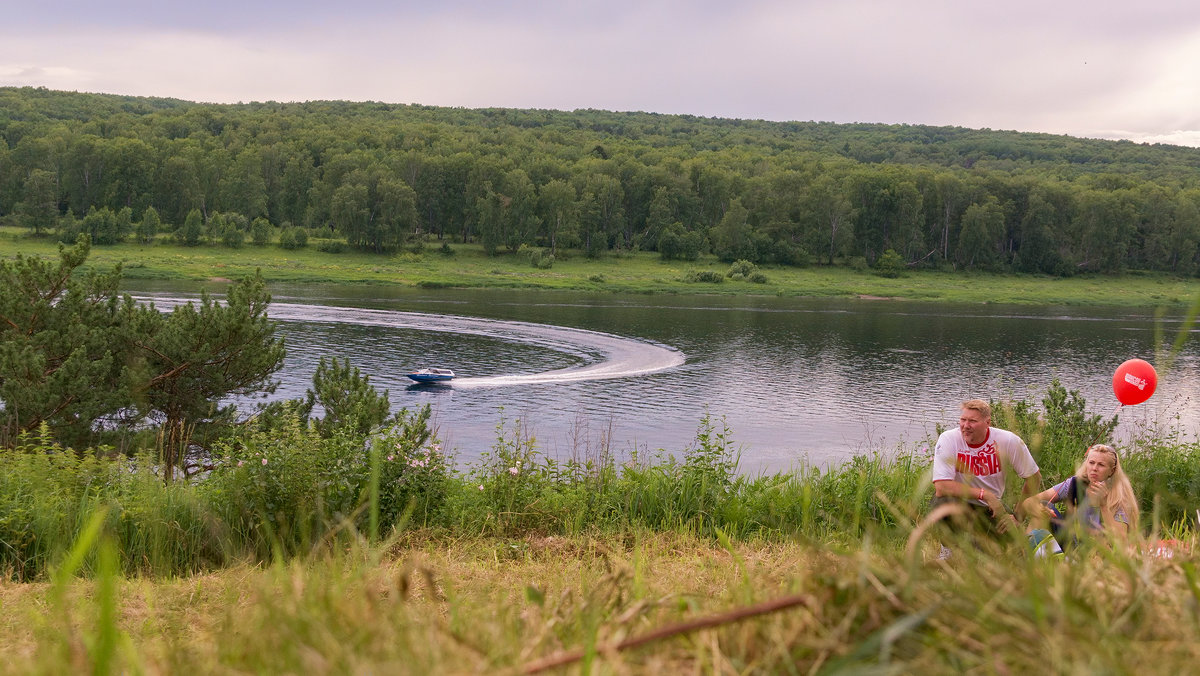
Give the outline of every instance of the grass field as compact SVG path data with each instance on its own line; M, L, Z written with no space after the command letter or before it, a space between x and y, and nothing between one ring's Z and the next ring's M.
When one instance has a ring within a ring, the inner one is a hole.
M1066 278L974 272L913 271L896 278L884 278L869 271L837 266L784 267L764 266L767 283L726 280L721 283L694 283L686 281L690 273L710 271L725 275L730 266L709 256L695 262L663 261L653 252L638 252L590 260L577 254L561 254L548 270L532 266L526 253L489 257L476 245L451 244L452 255L442 253L439 245L429 244L420 253L372 254L357 252L329 253L318 251L313 240L305 249L285 250L277 246L229 248L216 246L182 247L161 240L150 245L126 244L93 247L88 265L106 268L121 262L127 278L192 280L233 279L261 270L268 282L340 283L438 287L551 289L602 292L894 298L947 302L1133 306L1146 307L1187 305L1200 293L1200 279L1174 277L1158 273L1128 273L1119 277L1087 275ZM48 239L33 239L13 228L0 229L0 258L19 254L53 256L58 245Z
M158 580L107 576L0 587L0 645L7 673L142 673L467 674L482 673L713 674L1190 673L1200 653L1200 602L1195 557L1180 553L1170 560L1135 552L1099 550L1068 563L964 547L945 561L933 560L928 543L918 542L910 557L897 543L873 544L869 539L852 548L797 541L755 541L732 544L676 533L631 533L624 537L416 538L275 564L239 566L184 578Z

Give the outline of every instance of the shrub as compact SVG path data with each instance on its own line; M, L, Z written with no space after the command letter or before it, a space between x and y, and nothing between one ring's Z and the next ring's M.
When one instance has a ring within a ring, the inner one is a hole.
M369 472L363 454L361 442L345 435L326 439L293 417L268 431L252 430L238 438L220 442L214 448L216 468L201 487L207 501L219 511L235 536L260 557L269 558L276 547L284 554L300 553L319 540L327 530L343 519L351 519L359 503L358 496Z
M321 240L317 245L317 250L324 253L339 254L343 253L348 250L348 245L343 240Z
M875 267L876 274L883 277L892 278L899 277L905 268L905 264L903 258L896 252L892 249L888 249L876 260Z
M740 259L731 264L730 269L725 275L734 281L748 281L754 283L762 284L767 283L768 279L766 275L761 271L755 263L744 259Z
M743 279L753 272L758 270L758 266L753 262L743 259L739 259L731 264L726 276L732 278Z
M155 238L162 226L161 220L156 210L152 207L147 207L143 214L142 218L135 230L135 234L138 241L143 244L151 242Z
M496 427L497 439L491 450L482 454L477 465L465 475L465 490L460 490L456 518L459 522L477 529L498 534L514 533L546 526L547 521L554 522L543 511L534 508L547 487L545 466L539 462L540 454L536 449L536 440L520 420L515 421L510 430L504 417Z
M1025 440L1042 470L1043 477L1049 481L1057 482L1071 475L1082 458L1084 450L1094 443L1109 443L1117 422L1115 417L1105 421L1100 415L1089 415L1086 411L1086 403L1077 390L1069 391L1055 378L1041 401L1043 410L1039 412L1027 401L1011 403L991 402L993 410L993 425L1013 431Z
M230 248L241 248L245 240L245 234L233 224L227 224L223 229L221 236L222 244Z
M675 222L663 229L659 236L657 246L662 260L670 260L674 259L694 261L698 259L704 248L706 239L703 234L697 231L687 231L681 222Z
M396 422L371 439L371 448L379 465L378 494L378 522L386 528L396 524L407 514L415 525L428 526L443 518L450 472L449 458L442 451L441 443L433 436L428 424L431 409L427 404L414 415L403 410L395 416Z
M308 237L307 231L302 228L291 226L286 226L281 230L279 243L280 247L286 250L293 250L307 247Z
M265 217L259 217L254 219L250 227L251 239L252 243L256 246L264 246L270 242L271 237L273 230L271 223Z
M725 277L718 272L709 270L690 271L684 279L685 282L692 283L722 283Z
M539 269L551 269L555 260L555 256L547 251L534 249L529 254L529 261L532 266Z

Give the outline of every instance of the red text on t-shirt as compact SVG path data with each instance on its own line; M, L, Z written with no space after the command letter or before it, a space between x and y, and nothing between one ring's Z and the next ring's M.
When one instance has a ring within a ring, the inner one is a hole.
M1001 465L994 441L990 440L972 454L961 450L957 455L957 465L956 469L959 473L977 476L989 476L1001 471Z

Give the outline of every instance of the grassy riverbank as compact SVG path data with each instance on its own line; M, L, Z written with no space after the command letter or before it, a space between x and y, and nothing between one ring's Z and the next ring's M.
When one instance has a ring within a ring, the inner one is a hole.
M410 251L388 255L357 252L329 253L318 251L314 242L300 250L284 250L275 246L230 248L214 246L184 247L160 241L150 245L126 244L93 247L88 266L106 268L122 262L127 279L202 280L239 278L260 269L268 282L296 283L377 284L418 287L507 288L570 290L593 292L755 295L810 297L887 298L942 302L1136 306L1141 308L1186 305L1200 293L1200 280L1153 273L1128 273L1119 277L1088 275L1067 278L1027 275L925 271L907 272L896 278L881 277L868 270L820 266L802 268L764 266L766 284L726 279L720 283L686 281L696 272L726 273L730 266L709 256L695 262L663 261L653 252L641 252L592 260L579 255L563 254L547 270L532 266L527 254L505 254L490 258L476 245L451 244L452 255L431 244L417 254ZM51 256L58 246L50 239L33 239L12 228L0 229L0 258L18 254Z
M929 456L918 449L892 456L859 456L837 468L753 477L739 475L728 428L704 420L689 448L633 463L616 463L604 452L574 462L543 457L518 425L500 431L492 451L476 465L455 470L433 440L416 447L386 433L371 439L325 438L295 426L250 436L217 450L218 465L205 480L163 485L151 462L71 454L44 436L0 455L0 608L0 645L11 673L120 672L171 673L522 673L550 664L566 664L567 672L852 673L879 666L899 673L1028 672L1180 673L1200 656L1200 589L1194 509L1200 502L1200 443L1145 436L1125 450L1124 462L1145 512L1134 544L1079 550L1071 562L1034 558L1018 533L1009 544L961 542L926 526ZM1085 404L1054 386L1041 405L998 406L999 422L1028 438L1048 483L1066 476L1105 421L1085 415ZM1162 537L1180 543L1166 559L1156 549ZM940 541L952 545L950 560L936 559Z

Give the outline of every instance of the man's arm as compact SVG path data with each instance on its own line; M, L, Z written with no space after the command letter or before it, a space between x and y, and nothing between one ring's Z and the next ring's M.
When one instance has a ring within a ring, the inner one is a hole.
M935 492L935 497L951 497L969 500L979 500L987 504L993 517L999 519L1006 516L1012 518L1002 501L991 491L985 488L974 487L954 480L940 480L934 482Z
M1024 479L1022 490L1022 498L1017 505L1017 513L1025 518L1045 518L1054 514L1040 503L1054 499L1055 490L1052 488L1039 492L1041 487L1041 478L1040 470Z
M933 482L935 490L935 496L940 498L945 497L950 497L966 499L974 499L979 497L979 490L959 481L951 480L937 480Z
M1041 489L1041 475L1039 470L1025 478L1022 490L1022 498L1025 499L1038 493Z

